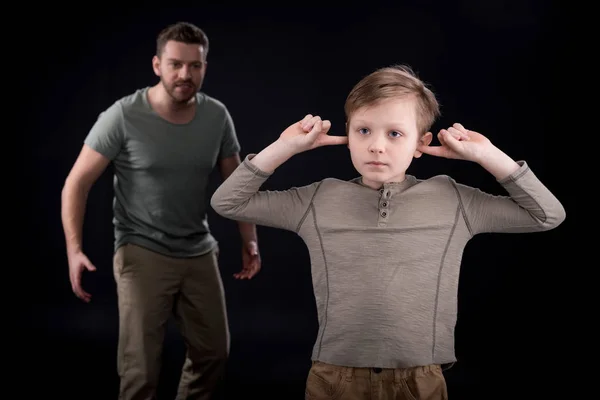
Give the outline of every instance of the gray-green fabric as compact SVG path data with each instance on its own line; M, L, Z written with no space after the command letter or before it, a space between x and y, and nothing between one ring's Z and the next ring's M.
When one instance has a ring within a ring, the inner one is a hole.
M259 191L260 187L270 175L260 170L250 162L254 155L249 155L227 180L213 194L210 205L221 215L228 218L296 232L305 241L310 255L315 298L318 312L319 329L312 356L314 360L342 366L361 367L402 368L455 362L454 333L457 316L457 293L460 264L465 246L474 235L486 232L537 232L555 228L565 219L565 212L560 202L536 177L525 162L519 162L521 168L500 182L509 196L494 196L461 184L445 175L422 180L410 175L401 183L387 183L378 191L362 184L360 178L350 181L331 178L305 186L279 191Z
M195 118L187 124L174 124L167 121L154 112L147 100L147 86L120 99L102 112L85 139L85 144L112 160L114 167L114 205L115 249L126 243L136 244L169 256L187 257L205 254L215 248L217 242L210 232L206 214L208 205L207 186L209 177L219 158L229 157L239 152L240 148L231 116L225 106L219 101L201 92L197 93L197 106Z

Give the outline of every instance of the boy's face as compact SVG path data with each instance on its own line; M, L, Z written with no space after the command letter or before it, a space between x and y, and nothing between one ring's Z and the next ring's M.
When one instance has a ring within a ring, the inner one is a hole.
M420 157L422 153L416 150L419 143L427 145L431 142L432 134L430 133L420 137L417 127L416 103L413 97L402 97L385 100L373 106L364 107L355 111L350 118L348 129L349 148L353 165L362 176L364 184L376 189L380 188L385 182L399 182L405 180L405 173L412 161L413 157Z

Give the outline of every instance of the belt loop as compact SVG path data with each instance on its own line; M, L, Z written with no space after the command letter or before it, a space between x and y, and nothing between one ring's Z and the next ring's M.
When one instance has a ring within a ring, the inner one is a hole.
M354 368L350 367L344 367L344 373L345 379L347 382L351 382L354 370Z
M394 380L395 384L400 384L402 380L401 373L401 372L400 368L394 368L393 370L394 376Z

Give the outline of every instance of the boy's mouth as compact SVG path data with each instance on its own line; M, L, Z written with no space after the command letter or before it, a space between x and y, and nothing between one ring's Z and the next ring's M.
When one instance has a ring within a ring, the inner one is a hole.
M385 166L386 164L382 162L376 161L370 161L372 162L367 162L368 165L379 166Z

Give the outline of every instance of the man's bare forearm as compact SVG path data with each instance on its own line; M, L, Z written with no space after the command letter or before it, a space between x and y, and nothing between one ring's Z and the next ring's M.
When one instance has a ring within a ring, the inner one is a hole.
M238 222L238 225L241 238L244 244L245 243L250 243L248 242L253 241L257 242L257 235L256 228L255 224L252 224L244 222Z
M61 196L61 218L65 237L67 252L72 253L77 252L82 250L82 234L85 211L89 189L75 182L71 182L67 180L63 188Z

